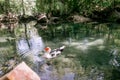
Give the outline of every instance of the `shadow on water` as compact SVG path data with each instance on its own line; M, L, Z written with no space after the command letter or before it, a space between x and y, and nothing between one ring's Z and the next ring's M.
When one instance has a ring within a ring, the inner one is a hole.
M29 60L22 58L31 68L36 71L41 78L41 80L90 80L88 79L95 80L111 80L120 79L117 75L119 75L120 73L118 68L120 67L120 59L119 61L120 55L120 49L119 51L120 45L120 31L119 24L101 23L95 23L97 22L89 23L66 23L54 25L45 25L37 24L34 22L29 22L31 23L17 24L12 30L4 26L1 30L0 34L2 35L0 38L0 49L4 51L0 51L0 56L2 53L2 57L5 57L7 58L4 61L1 57L0 63L1 61L1 64L5 64L3 63L11 58L6 56L8 56L8 52L13 56L17 54L26 57L27 56ZM67 46L66 47L62 54L59 56L53 59L47 60L40 57L40 54L38 58L39 53L43 54L42 52L45 46L49 46L53 49L61 46L63 45ZM4 56L3 53L7 54ZM34 62L32 63L32 65L30 61Z

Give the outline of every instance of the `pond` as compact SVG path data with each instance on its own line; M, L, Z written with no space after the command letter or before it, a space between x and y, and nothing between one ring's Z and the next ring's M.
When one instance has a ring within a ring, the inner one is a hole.
M18 63L22 61L25 61L29 66L35 70L37 74L41 77L41 80L116 80L120 79L119 74L120 76L120 68L119 70L120 64L120 49L119 51L120 45L120 24L112 23L100 23L96 22L84 23L63 23L59 24L45 25L37 23L33 21L32 21L28 23L19 23L11 24L7 23L2 25L0 29L0 64L1 62L0 68L0 74L5 73L7 72L6 68L3 72L1 68L5 66L3 65L8 63L5 63L11 59L12 59L17 57ZM43 50L45 46L49 46L53 49L61 47L61 46L65 45L66 46L62 53L58 56L52 59L44 60L46 61L42 63L42 65L37 66L38 62L37 64L36 62L37 68L33 64L31 61L35 59L30 60L25 57L27 55L31 55L28 53L32 52L31 53L37 54ZM25 54L23 59L23 54Z

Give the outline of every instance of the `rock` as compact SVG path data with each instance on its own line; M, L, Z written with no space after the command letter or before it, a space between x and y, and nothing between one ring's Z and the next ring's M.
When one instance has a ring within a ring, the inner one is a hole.
M83 16L79 15L71 15L73 16L69 16L67 19L68 21L72 21L76 23L83 22L88 22L93 21L89 18L87 18Z
M63 21L61 19L60 17L51 17L49 21L50 24L57 24Z
M41 80L39 76L32 70L31 69L31 68L27 66L23 61L22 63L21 63L17 66L11 71L2 77L1 76L0 80Z
M36 14L37 20L37 22L40 23L47 23L48 21L46 14L47 13L42 13L37 15Z

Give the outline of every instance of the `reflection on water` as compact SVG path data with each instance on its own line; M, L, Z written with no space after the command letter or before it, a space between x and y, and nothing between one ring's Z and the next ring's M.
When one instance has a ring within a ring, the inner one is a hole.
M29 57L30 61L31 61L38 66L38 62L44 61L43 60L43 58L39 57L39 54L41 54L44 48L45 47L41 37L38 35L37 29L32 26L25 24L23 28L25 30L21 32L20 31L16 38L19 40L16 40L16 45L18 54L22 57L27 58L25 57ZM32 21L31 24L34 24Z
M24 39L19 40L17 43L17 48L19 49L17 49L20 54L23 54L27 52L28 50L29 52L29 47L27 42L26 39L22 38Z
M33 51L34 56L35 55L38 55L41 50L42 52L44 48L44 44L41 37L35 37L35 36L31 38L30 38L27 43L27 40L25 38L21 38L17 43L17 47L18 53L23 54L27 54L25 53L29 51Z
M41 28L41 25L30 22L32 23L20 24L16 25L14 29L13 28L13 33L8 33L10 32L6 30L9 28L4 28L4 33L1 28L1 30L0 34L2 35L0 39L0 49L3 50L0 54L4 52L6 51L4 50L10 49L14 51L14 52L9 52L9 54L11 54L15 55L17 53L13 53L15 52L15 47L12 46L16 44L17 50L16 52L20 54L21 55L27 56L34 55L34 58L31 60L37 61L39 62L34 64L38 67L35 70L41 78L41 80L105 80L103 79L108 80L114 79L112 80L120 79L117 75L119 75L120 73L118 67L120 67L120 49L119 51L120 45L120 31L119 24L112 24L106 23L102 24L98 23L81 23L79 24L67 23L55 25L48 25L46 29ZM42 64L43 59L37 56L40 52L42 55L42 51L45 46L49 46L54 49L62 45L66 45L65 51L59 56L56 58L50 60L46 60ZM8 37L12 37L10 38L8 40ZM11 42L8 44L6 43Z

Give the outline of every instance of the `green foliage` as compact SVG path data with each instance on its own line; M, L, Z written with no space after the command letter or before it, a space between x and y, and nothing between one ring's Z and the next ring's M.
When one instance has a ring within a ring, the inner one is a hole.
M87 15L85 16L92 14L92 11L96 11L94 10L100 11L106 8L110 7L114 7L114 5L112 5L116 2L117 3L119 3L120 1L117 1L117 2L113 0L101 0L103 1L99 0L63 0L65 1L61 0L49 0L51 1L43 0L45 1L41 0L37 0L36 2L37 6L35 7L39 10L37 11L52 12L53 10L53 14L57 14L58 15L57 11L58 13L59 11L60 15L75 13L78 13L83 15Z
M32 12L37 13L37 12L39 13L43 12L48 13L50 13L55 16L60 16L73 14L77 13L85 16L88 16L94 13L91 12L96 11L101 11L107 9L105 8L110 8L110 9L115 7L116 6L120 4L120 0L36 0L36 7L33 8L34 11ZM15 1L5 0L0 0L0 13L3 13L7 11L8 10L12 10L12 12L20 13L21 9L24 9L22 8L25 6L21 5L25 3L23 2L24 3L20 2L19 6Z
M5 5L4 7L5 2L4 1L0 1L0 14L5 12Z
M0 14L6 13L7 11L16 12L18 11L18 7L17 4L13 3L15 2L10 3L10 0L1 0L0 3Z

